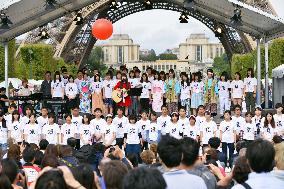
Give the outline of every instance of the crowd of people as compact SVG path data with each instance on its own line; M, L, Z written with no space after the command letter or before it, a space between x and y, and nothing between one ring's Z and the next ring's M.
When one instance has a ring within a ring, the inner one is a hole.
M92 189L96 188L109 189L147 188L151 189L216 188L282 188L284 181L284 162L282 156L284 148L284 123L283 106L280 102L275 105L275 112L264 112L260 106L255 107L256 89L256 80L253 75L253 70L249 69L243 83L238 72L234 81L229 82L224 72L217 81L212 70L208 68L206 78L202 80L201 73L188 74L181 73L179 79L175 77L175 73L172 69L167 73L154 71L150 67L140 78L140 71L136 68L128 72L127 68L123 66L113 77L114 70L109 69L103 80L100 75L99 70L94 70L94 76L90 77L85 70L79 71L76 79L72 76L67 74L66 68L62 68L61 72L55 72L53 81L50 72L46 72L41 88L43 95L67 101L63 121L59 123L57 113L51 108L43 104L39 115L35 114L34 107L28 104L10 104L6 113L3 104L0 114L0 136L1 158L0 188L51 188L83 188ZM213 121L219 108L222 119L220 123ZM119 94L120 101L115 102L113 98L114 90ZM3 103L7 98L0 98Z

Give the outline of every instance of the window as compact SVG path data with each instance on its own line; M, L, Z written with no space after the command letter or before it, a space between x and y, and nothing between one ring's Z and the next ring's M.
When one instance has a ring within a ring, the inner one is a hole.
M157 65L154 65L154 69L157 70Z
M196 48L196 61L201 62L202 62L202 46L201 45L197 45Z
M165 65L162 65L162 69L164 72L165 68Z
M105 53L105 61L108 62L109 60L108 48L107 50L106 48Z
M219 48L217 46L216 51L216 57L220 56L219 53Z
M120 46L118 48L118 63L122 64L124 62L123 57L123 48L124 47Z
M166 65L166 69L168 72L169 68L169 65Z
M170 69L173 69L173 67L174 66L170 65Z
M210 58L213 59L213 47L211 45L210 50Z
M145 72L146 69L146 66L143 65L142 68Z
M175 66L174 64L174 70L178 69L177 68L176 64Z
M158 65L158 71L162 70L161 69L161 65Z
M223 55L223 48L221 46L220 51L220 55Z

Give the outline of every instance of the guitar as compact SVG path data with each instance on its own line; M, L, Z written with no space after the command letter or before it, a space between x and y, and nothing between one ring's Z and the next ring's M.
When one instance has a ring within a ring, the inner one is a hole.
M112 98L115 103L118 103L122 101L125 102L125 97L129 96L128 95L128 90L124 89L117 89L113 91L112 94Z

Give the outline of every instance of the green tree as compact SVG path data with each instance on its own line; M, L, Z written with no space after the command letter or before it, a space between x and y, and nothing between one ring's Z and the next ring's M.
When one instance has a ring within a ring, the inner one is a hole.
M229 76L230 74L230 64L229 62L226 54L223 54L223 55L219 57L215 57L214 60L213 65L213 69L214 73L215 73L220 76L222 73L222 72L226 71L228 74Z
M140 60L145 61L156 61L158 59L154 50L155 49L151 49L149 54L147 55L140 55Z
M86 61L83 62L84 68L85 66L90 73L91 70L98 69L103 74L107 71L107 67L103 62L103 51L101 47L95 47L92 51L89 57Z
M16 39L12 40L8 43L8 77L15 77L15 69L14 71L15 65L15 59L14 55L16 50L15 44L15 40ZM0 81L3 81L5 78L5 53L4 46L2 45L0 45Z
M163 53L159 55L159 59L162 60L177 60L177 55L176 54L168 53Z

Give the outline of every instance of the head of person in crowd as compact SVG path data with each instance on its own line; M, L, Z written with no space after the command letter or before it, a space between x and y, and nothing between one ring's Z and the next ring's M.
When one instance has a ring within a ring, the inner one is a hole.
M9 110L12 114L16 109L17 111L17 105L14 103L13 103L9 105Z
M25 105L24 111L24 115L28 117L32 114L34 109L33 108L31 105L27 105L26 107Z
M238 104L234 106L234 112L235 116L241 116L241 111L242 113L241 109L242 107Z
M211 112L209 111L205 111L205 118L207 122L211 121Z
M147 74L145 73L143 73L140 81L141 83L146 82L147 84L148 80L149 82Z
M132 69L129 73L129 77L130 79L134 79L135 77L135 73Z
M181 164L185 167L189 168L194 166L194 165L198 159L199 151L199 145L196 140L193 139L188 137L186 137L181 140L182 157Z
M203 148L203 151L202 162L207 165L210 164L214 164L212 165L218 166L217 162L218 160L218 154L216 149L208 147L204 147L206 148Z
M116 74L116 78L117 80L121 80L122 73L120 72L122 71L117 71Z
M162 114L163 116L167 116L168 114L168 109L167 105L162 105L161 108Z
M120 161L116 160L114 160L104 164L101 168L102 174L105 184L106 188L109 188L122 189L123 180L125 176L128 172L128 170L125 164Z
M95 183L95 176L91 166L87 164L82 164L80 165L74 169L73 173L74 177L81 185L87 189L92 189L96 188Z
M262 108L259 106L255 108L255 116L260 117L262 116Z
M161 173L156 169L151 169L143 168L144 167L136 169L130 171L124 178L123 183L123 189L148 189L166 189L167 185Z
M284 142L280 143L275 145L275 164L277 169L280 170L284 171Z
M177 123L179 119L179 114L177 112L173 112L171 115L171 120L173 123Z
M102 109L100 108L96 108L94 111L95 118L97 119L101 119L102 113Z
M151 144L149 150L153 152L155 154L155 158L157 161L157 155L158 157L157 153L158 155L157 150L157 144Z
M179 114L180 118L185 118L186 116L186 108L183 106L181 106L179 110Z
M235 80L236 80L239 81L237 80L242 80L241 75L239 72L236 72L235 75Z
M275 107L277 114L282 114L283 112L283 107L282 103L276 103Z
M152 73L154 74L152 74L154 78L154 80L160 80L160 76L158 71L154 70L152 70Z
M189 86L190 85L190 81L188 76L185 72L181 77L182 81L181 79L181 85L183 86L187 85L185 86Z
M153 111L152 110L150 118L151 120L149 121L153 122L156 122L157 120L157 113Z
M121 74L121 79L123 83L128 83L127 75L124 73Z
M62 158L67 157L71 157L73 155L73 151L71 146L67 145L61 145L60 148L59 156Z
M96 67L95 69L94 67L93 72L94 77L95 75L100 73L98 69Z
M238 155L240 151L240 150L244 148L247 148L248 144L247 146L247 142L243 141L238 141L236 145L236 151Z
M163 81L165 81L166 80L165 73L164 71L161 71L159 77L160 75L160 79Z
M117 107L117 115L120 119L122 117L124 112L123 107Z
M232 177L237 183L241 184L245 182L246 181L247 181L249 173L251 172L250 168L247 161L246 157L242 156L240 157L238 157L235 163L235 165L232 172Z
M144 150L141 154L140 156L142 160L142 162L146 165L150 165L154 162L155 158L155 155L152 151L148 150Z
M273 146L269 141L261 139L257 139L251 143L248 147L246 153L246 158L248 159L248 163L252 171L258 173L269 172L273 170L274 164L275 150ZM264 154L264 150L265 148L265 152Z
M266 116L265 117L264 123L264 127L269 127L270 124L272 128L275 128L276 126L274 118L272 113L271 112L267 112Z
M35 113L32 113L29 118L29 124L33 124L37 123L36 117L37 118Z
M247 71L247 77L249 78L253 78L254 77L254 73L253 68L248 68Z
M25 162L27 163L34 164L36 152L32 147L26 147L24 150L22 155Z
M46 149L44 154L47 155L53 155L57 157L59 156L58 146L57 146L53 144L48 144L47 148Z
M199 105L197 109L197 112L198 116L205 116L205 107L203 105Z
M55 123L56 119L56 117L54 113L52 112L48 114L48 121L49 125L53 125Z
M167 167L166 168L166 169L170 169L178 167L180 164L182 159L182 155L181 142L177 139L173 137L169 136L165 135L167 136L162 136L162 137L158 145L158 147L157 151L162 162L163 166Z
M100 82L101 78L99 73L98 73L94 75L94 82Z
M70 75L69 74L68 81L70 83L74 83L74 76Z
M41 168L49 167L56 168L59 166L58 158L54 155L52 154L47 154L47 155L45 154L42 160L41 164Z
M77 73L77 78L80 80L84 79L83 78L83 74L82 70L78 70Z
M22 78L22 87L24 88L28 88L28 81L25 77L23 80Z
M222 72L220 77L220 81L227 82L228 80L228 76L227 72Z
M126 158L127 156L127 158L131 163L133 167L133 168L137 168L139 163L138 160L137 154L132 153L128 153L130 154L127 154Z
M54 82L61 82L61 76L59 71L56 71L54 74Z
M274 135L276 136L273 136L272 141L273 144L275 145L281 143L282 143L282 137L278 135Z
M49 143L46 139L42 139L39 144L40 150L42 150L44 152L49 144Z
M50 71L46 71L45 74L45 79L46 81L50 81L51 79L51 72Z
M9 147L7 155L7 158L12 159L16 161L18 163L20 162L21 156L20 146L19 146L15 144L11 144Z
M201 82L201 78L202 79L200 74L196 73L194 75L194 81L197 82Z
M15 161L15 160L7 158L8 159L3 159L1 162L2 169L2 173L4 173L9 179L12 185L13 184L17 184L20 172L19 174L19 168L16 162Z
M78 106L77 106L73 108L72 111L72 116L77 117L79 116L79 110L80 110ZM71 117L71 119L72 119L72 118Z
M63 175L62 171L57 169L55 170L51 170L43 173L37 180L35 185L35 189L68 189L68 187L64 178Z
M189 118L189 121L191 126L195 126L196 121L196 117L193 115L192 114Z
M252 116L253 116L251 112L246 112L245 115L245 119L246 123L252 123Z
M218 137L214 137L210 138L208 142L209 146L210 147L214 149L218 149L220 147L221 141Z
M128 70L126 66L125 64L121 72L126 74L127 76Z
M65 69L62 69L61 73L62 73L63 78L66 79L68 78L68 72L67 68L63 68Z
M42 161L44 157L44 153L42 151L38 150L37 150L35 154L35 159L34 164L38 165L39 167L42 163Z
M45 117L45 119L48 115L48 108L44 106L41 108L41 116Z
M4 173L0 173L0 188L7 189L13 189L12 184L9 179Z
M213 69L209 68L211 69L207 69L207 75L208 79L209 79L213 78L214 80L214 74Z
M170 69L169 72L169 77L170 79L174 79L175 77L175 73L173 69Z
M227 110L224 112L224 120L226 121L230 121L231 119L231 111Z
M152 76L152 68L151 67L147 67L146 72L149 78L150 77Z
M84 81L88 81L89 79L89 78L87 73L83 73L83 79Z
M134 70L135 74L135 78L140 78L140 74L141 72L138 68Z

